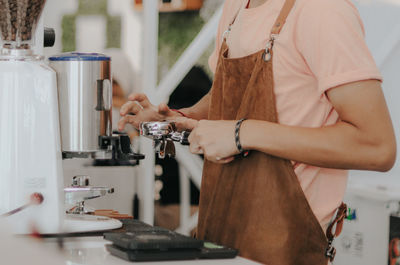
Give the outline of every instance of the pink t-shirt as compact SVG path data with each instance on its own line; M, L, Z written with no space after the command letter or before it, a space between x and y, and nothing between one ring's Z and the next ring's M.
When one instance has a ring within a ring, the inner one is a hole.
M358 12L350 0L297 0L280 34L275 41L273 62L276 104L279 122L286 125L306 127L320 127L335 124L338 120L338 115L324 92L331 88L351 82L370 79L382 79L364 39L364 29ZM210 67L215 72L219 52L222 42L222 35L234 18L238 14L230 32L227 36L227 43L229 47L229 57L234 58L242 57L256 52L265 48L272 27L284 3L284 0L269 0L265 3L255 8L246 9L247 0L226 0L218 31L216 42L216 48L209 61ZM348 173L344 170L321 168L300 163L293 162L296 174L311 207L322 227L326 227L343 198L346 187Z

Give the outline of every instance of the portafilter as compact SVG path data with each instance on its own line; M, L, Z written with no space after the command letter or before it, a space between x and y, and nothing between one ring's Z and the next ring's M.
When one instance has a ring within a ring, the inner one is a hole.
M175 149L174 142L178 142L184 145L189 145L188 138L191 132L183 131L181 132L177 131L176 125L174 122L162 121L158 121L156 122L144 122L140 124L140 135L144 136L153 140L155 150L158 154L159 158L163 159L166 155L170 157L175 157Z

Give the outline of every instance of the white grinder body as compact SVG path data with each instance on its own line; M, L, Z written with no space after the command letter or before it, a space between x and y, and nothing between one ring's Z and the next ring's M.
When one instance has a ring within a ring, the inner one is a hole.
M28 203L31 193L39 193L43 195L44 201L39 205L34 205L6 218L14 227L15 233L20 234L30 233L34 229L41 233L56 233L60 231L64 217L63 179L57 92L55 72L39 57L23 60L0 60L0 184L0 214L10 211Z

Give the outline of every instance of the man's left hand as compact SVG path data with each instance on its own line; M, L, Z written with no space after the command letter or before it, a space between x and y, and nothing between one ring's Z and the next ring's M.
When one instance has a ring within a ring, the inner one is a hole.
M190 147L190 152L197 154L203 154L207 160L217 163L228 163L234 160L234 156L239 153L235 143L235 129L236 121L220 121L200 120L192 131L189 137Z

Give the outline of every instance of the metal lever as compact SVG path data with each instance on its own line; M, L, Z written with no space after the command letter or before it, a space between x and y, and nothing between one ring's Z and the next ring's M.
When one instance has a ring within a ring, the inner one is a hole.
M35 205L39 205L43 202L44 198L42 194L40 193L33 193L30 195L30 199L29 202L24 205L21 206L8 212L1 214L0 217L7 217L15 214L31 206Z
M190 132L184 131L182 132L172 132L170 136L173 141L175 141L179 142L183 145L190 145L188 138L189 138Z

